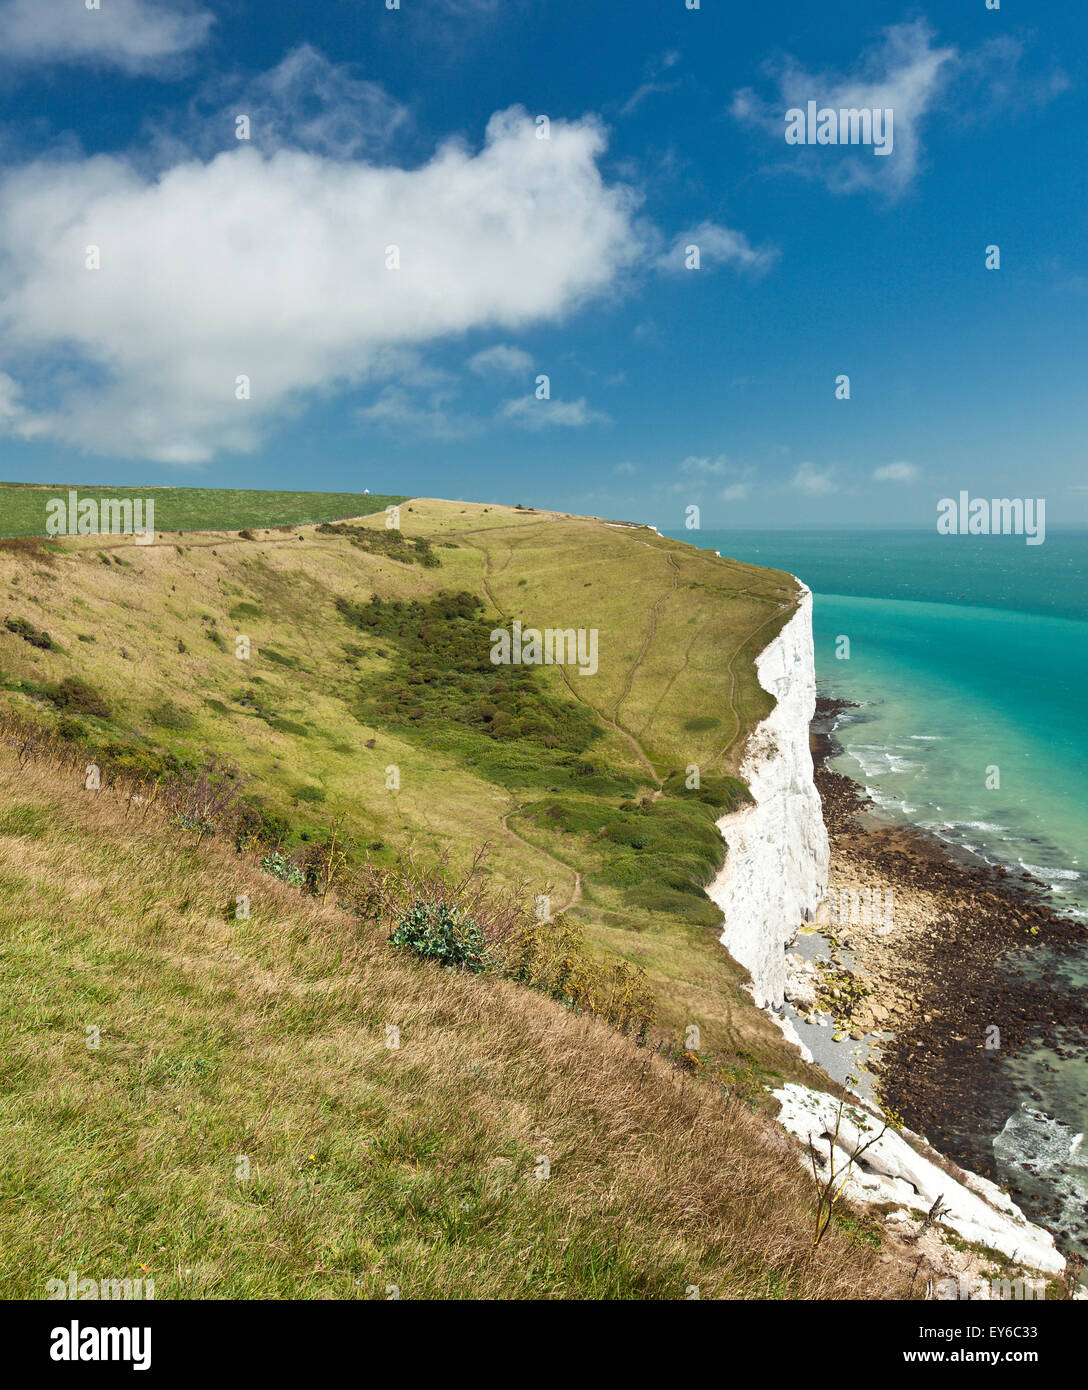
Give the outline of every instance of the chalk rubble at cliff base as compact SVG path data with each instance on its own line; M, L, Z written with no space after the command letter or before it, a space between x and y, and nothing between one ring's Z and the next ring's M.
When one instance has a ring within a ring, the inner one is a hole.
M1029 1223L1018 1208L997 1186L976 1174L965 1174L965 1183L958 1182L936 1164L919 1154L900 1134L890 1129L880 1134L884 1121L858 1104L847 1102L839 1119L837 1098L791 1082L772 1093L781 1103L780 1123L807 1146L802 1160L809 1165L808 1147L815 1153L821 1178L827 1178L829 1159L833 1145L835 1175L847 1175L841 1191L845 1199L859 1203L893 1202L920 1212L928 1212L939 1197L944 1212L939 1221L965 1240L997 1251L1027 1267L1049 1273L1061 1273L1066 1265L1050 1233ZM851 1164L851 1157L864 1147L864 1152Z

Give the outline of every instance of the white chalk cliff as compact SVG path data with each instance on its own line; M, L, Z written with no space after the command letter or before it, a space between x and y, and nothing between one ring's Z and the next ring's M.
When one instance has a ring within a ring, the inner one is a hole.
M802 594L794 615L755 660L759 683L776 699L775 707L751 735L740 769L755 803L717 823L727 847L726 863L707 891L724 916L721 941L750 974L756 1004L771 1010L782 1008L789 946L803 921L813 919L826 894L829 869L829 844L815 782L808 734L816 703L811 592L798 581ZM944 1209L936 1219L962 1236L1043 1272L1058 1273L1066 1264L1049 1233L1031 1224L1003 1192L979 1176L967 1173L958 1182L889 1128L853 1164L850 1159L879 1132L879 1123L867 1109L849 1105L840 1118L835 1097L792 1083L773 1093L781 1104L780 1123L812 1150L825 1176L833 1150L837 1189L844 1180L843 1196L856 1202L897 1202L915 1212L927 1212L938 1197ZM811 1062L787 1018L771 1012L785 1033Z
M721 940L733 957L750 971L756 1002L762 1007L781 1007L784 995L787 947L803 921L812 919L827 890L830 848L814 780L808 733L816 702L811 591L801 584L801 599L792 617L756 659L759 682L776 700L775 707L750 738L740 770L756 803L718 821L719 829L728 847L725 865L706 891L725 916Z

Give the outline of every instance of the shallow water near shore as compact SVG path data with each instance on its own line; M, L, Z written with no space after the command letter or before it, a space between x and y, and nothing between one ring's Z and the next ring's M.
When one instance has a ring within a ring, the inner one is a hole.
M903 533L675 532L678 538L744 561L789 570L813 588L816 673L821 692L857 703L836 721L835 737L843 751L828 765L863 785L888 820L917 825L954 848L1046 884L1054 910L1088 921L1088 799L1083 792L1088 746L1088 533L1062 533L1033 548L1016 537L959 538ZM1054 1224L1070 1247L1085 1249L1088 1166L1080 1136L1088 1132L1088 1064L1041 1049L1031 1055L1004 1062L1023 1100L993 1144L1001 1179L1056 1200L1064 1210ZM1059 972L1071 991L1088 990L1088 943L1084 951L1064 958Z
M859 703L837 722L836 736L845 752L832 766L864 785L876 803L899 819L1047 883L1064 912L1088 915L1088 797L1083 793L1088 747L1088 533L1061 533L1032 548L1017 537L943 537L914 533L704 532L675 536L747 562L790 570L813 589L816 675L822 692Z

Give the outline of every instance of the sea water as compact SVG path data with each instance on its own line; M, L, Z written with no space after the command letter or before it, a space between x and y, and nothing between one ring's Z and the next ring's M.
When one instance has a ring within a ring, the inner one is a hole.
M844 752L830 764L862 784L886 814L1047 884L1055 910L1088 919L1088 532L1049 531L1044 544L1028 548L1019 536L940 536L933 532L674 531L674 537L746 562L790 571L813 589L816 674L821 693L857 702L840 720L835 734ZM994 1144L999 1173L1029 1189L1037 1181L1070 1196L1063 1234L1082 1250L1088 1230L1088 1169L1081 1135L1088 1131L1088 1065L1044 1053L1010 1062L1026 1100ZM1071 988L1088 988L1088 949L1066 971Z

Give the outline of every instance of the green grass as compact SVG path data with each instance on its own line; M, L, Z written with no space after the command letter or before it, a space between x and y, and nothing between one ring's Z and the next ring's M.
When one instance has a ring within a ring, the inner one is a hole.
M247 528L271 528L319 523L369 515L406 499L402 497L370 494L199 488L51 485L0 483L0 537L44 536L46 532L46 502L55 497L67 498L69 487L75 486L80 498L154 499L157 531L235 531Z
M768 1078L798 1074L798 1058L740 990L744 974L718 943L718 914L701 891L725 852L712 822L744 794L736 773L746 731L771 708L753 670L753 658L792 610L796 589L789 577L726 560L650 533L552 513L414 499L401 507L404 547L360 544L360 532L387 535L381 514L346 529L320 526L244 538L176 538L125 550L128 566L100 565L95 544L72 540L51 548L47 571L30 552L0 550L0 612L49 634L59 651L35 646L18 630L0 627L0 696L83 738L100 763L156 775L212 757L237 767L270 823L279 824L288 847L311 842L339 819L346 835L386 864L405 853L464 865L486 845L486 869L500 887L527 883L575 920L593 952L645 968L658 998L660 1025L673 1038L694 1022L715 1053L752 1056ZM517 615L528 625L551 627L598 628L600 671L587 679L560 669L491 666L489 631ZM240 633L250 640L249 661L234 656ZM700 787L688 788L691 766L700 768ZM405 562L405 556L429 555L436 563Z
M406 1299L678 1299L696 1285L702 1298L867 1298L895 1295L892 1275L838 1228L811 1250L808 1178L769 1120L676 1072L606 1026L509 982L445 969L390 946L383 931L314 902L215 841L199 844L103 793L73 791L69 768L36 762L20 766L10 749L0 750L0 1297L41 1299L51 1278L153 1278L156 1298L387 1298L392 1286ZM252 905L247 920L223 909L241 893Z
M811 1075L742 989L743 973L718 944L718 917L701 890L724 853L714 822L746 795L737 774L747 731L771 708L752 661L793 609L794 581L653 535L565 515L412 498L400 508L404 536L389 538L381 514L356 524L266 531L274 517L234 513L227 493L204 513L252 533L176 538L102 554L96 537L0 548L0 703L80 744L71 761L19 760L17 738L0 758L0 1293L36 1298L54 1276L154 1277L157 1297L384 1297L391 1284L413 1298L681 1298L695 1284L703 1297L873 1297L894 1292L894 1277L846 1230L811 1250L809 1179L762 1107L765 1082ZM473 882L491 903L549 895L557 924L531 922L541 952L515 978L444 970L388 943L386 927L299 892L300 872L275 844L313 864L333 825L354 862L386 883L409 862L459 872L487 847ZM244 796L242 834L118 795L118 770L169 781L212 760L237 772ZM601 670L590 679L556 667L513 670L491 666L489 631L517 616L527 625L597 628ZM573 982L631 976L644 969L657 1001L657 1037L675 1059L689 1024L699 1025L703 1052L679 1072L612 1026ZM83 768L92 758L104 768L103 791L84 791Z

